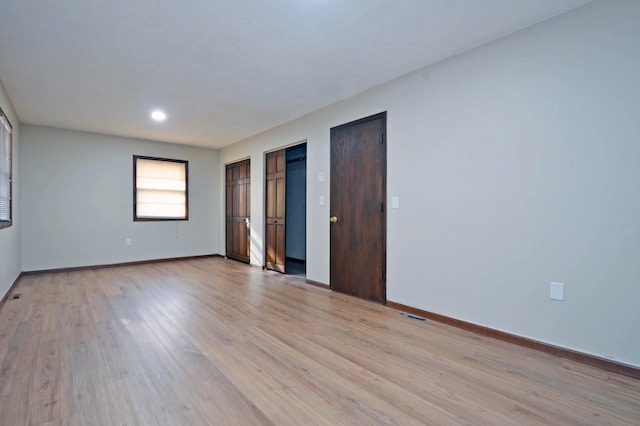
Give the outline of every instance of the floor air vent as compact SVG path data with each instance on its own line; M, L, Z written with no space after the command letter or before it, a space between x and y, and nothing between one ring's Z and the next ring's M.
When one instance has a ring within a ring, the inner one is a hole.
M426 321L426 319L422 317L406 313L402 313L401 315L406 317L421 321Z

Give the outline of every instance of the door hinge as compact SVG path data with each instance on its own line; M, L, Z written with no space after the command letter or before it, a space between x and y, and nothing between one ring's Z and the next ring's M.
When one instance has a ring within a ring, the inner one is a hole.
M380 203L380 212L383 213L384 211L384 203Z
M380 275L380 280L383 281L384 281L385 277L385 275L384 270L381 270Z
M385 134L381 133L379 135L379 142L380 144L384 143L384 135Z

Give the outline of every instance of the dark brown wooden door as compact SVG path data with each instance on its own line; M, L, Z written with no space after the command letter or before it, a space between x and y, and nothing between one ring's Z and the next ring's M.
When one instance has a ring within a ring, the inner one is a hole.
M250 160L246 160L231 164L226 166L226 241L226 257L240 261L250 264Z
M336 127L331 129L331 163L330 196L331 217L330 232L330 286L333 290L386 304L386 112Z
M265 230L266 268L285 273L286 251L285 243L286 241L285 221L286 217L285 213L286 207L286 149L266 154L266 175L265 192L266 196L265 213Z

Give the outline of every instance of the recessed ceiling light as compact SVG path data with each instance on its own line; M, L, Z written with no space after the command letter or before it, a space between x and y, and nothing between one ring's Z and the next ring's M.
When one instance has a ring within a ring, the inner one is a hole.
M155 121L156 121L160 122L165 120L166 118L166 113L160 110L154 110L151 114L151 118Z

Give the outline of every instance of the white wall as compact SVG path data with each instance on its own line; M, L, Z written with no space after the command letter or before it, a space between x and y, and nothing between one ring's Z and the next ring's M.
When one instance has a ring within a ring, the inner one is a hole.
M319 195L329 196L329 181L317 182L317 172L329 172L329 127L388 110L388 197L400 196L400 210L388 210L388 270L387 293L389 300L640 367L640 307L640 24L640 2L631 0L597 2L457 56L221 150L220 165L250 156L252 163L252 264L263 264L264 152L306 138L308 146L307 278L329 283L329 205L318 206ZM549 300L549 281L565 282L566 301ZM222 216L219 222L219 247L224 248Z
M219 208L216 195L219 190L219 180L217 151L186 146L26 125L22 125L21 177L22 181L22 270L27 271L79 266L95 265L218 253L217 223L219 219ZM185 160L189 160L189 221L133 222L133 183L132 158L133 154ZM125 246L125 238L133 239L132 247Z
M21 221L20 203L21 193L19 174L20 164L20 123L8 96L0 80L0 106L10 121L13 129L12 142L12 175L13 179L12 196L12 226L0 229L0 299L5 295L20 273L21 271L21 251L20 247L21 241L20 233Z

